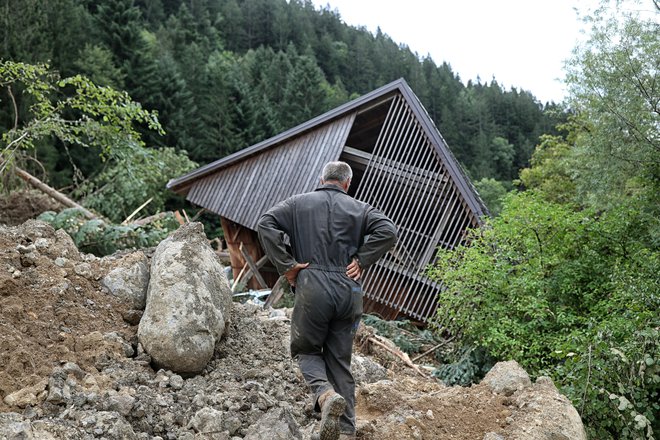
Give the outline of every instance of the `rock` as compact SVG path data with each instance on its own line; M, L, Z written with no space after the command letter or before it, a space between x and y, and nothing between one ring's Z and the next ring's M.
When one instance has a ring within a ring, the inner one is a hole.
M143 310L128 310L126 311L122 311L122 317L124 321L131 325L138 325L141 319L143 314Z
M29 405L34 406L39 403L38 397L46 388L48 382L45 378L35 385L28 387L22 389L8 395L4 399L5 404L21 408L25 408Z
M282 408L276 408L270 410L264 415L254 424L249 427L243 440L259 440L263 439L276 440L291 440L293 439L302 440L302 434L297 423L289 411Z
M126 416L130 414L133 409L135 402L135 397L131 396L126 390L122 390L119 392L114 392L114 390L109 393L109 394L104 404L105 409L109 411L115 411L121 415Z
M582 421L577 411L568 399L560 394L550 378L542 376L538 378L535 384L523 390L515 395L517 407L525 406L525 411L520 412L507 430L507 438L526 440L586 440L586 435Z
M31 427L30 421L24 419L19 413L0 413L0 439L13 440L34 439L33 433Z
M167 369L177 373L194 374L201 372L212 357L216 343L222 338L229 320L232 299L229 285L217 256L208 243L200 223L190 223L183 226L158 245L153 257L145 311L138 328L138 339L157 367Z
M387 371L383 366L368 358L356 354L352 356L351 369L354 379L357 385L372 383L387 379Z
M55 368L48 380L48 394L45 401L55 404L66 404L71 398L71 389L67 382L68 373L61 368Z
M505 440L505 438L498 434L493 432L489 432L484 435L483 440Z
M118 267L113 268L106 276L102 278L101 283L109 290L111 294L119 298L132 308L137 310L141 310L145 309L147 291L149 282L149 270L148 259L142 251L138 251L118 260Z
M62 257L77 261L80 260L80 254L73 240L65 230L59 228L54 234L56 239L55 243L49 248L49 254L54 257Z
M91 266L89 263L84 262L78 264L74 266L74 273L75 273L80 276L87 279L92 279L93 277Z
M229 433L224 431L222 423L223 419L223 413L210 407L205 407L200 410L193 416L188 425L189 430L191 428L197 432L203 434L222 434L222 436L214 437L212 438L225 439L229 439Z
M507 361L505 362L498 362L487 374L483 380L483 383L487 384L494 392L500 394L511 395L515 392L527 388L531 386L531 381L526 371L515 361Z
M181 376L177 374L173 374L169 379L169 383L172 389L177 390L178 390L182 389L184 384L184 380Z

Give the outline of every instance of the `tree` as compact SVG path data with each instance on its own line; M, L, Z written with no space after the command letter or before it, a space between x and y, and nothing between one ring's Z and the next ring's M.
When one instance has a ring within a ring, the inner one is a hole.
M13 127L2 134L1 143L2 172L6 172L16 161L20 162L26 152L32 151L40 140L58 141L65 145L77 145L90 148L98 148L103 158L119 157L128 145L144 145L134 124L143 124L153 130L163 132L155 115L145 110L124 92L120 92L108 87L98 86L85 77L79 75L62 79L45 64L32 65L3 60L0 64L0 85L7 93L8 101L12 103L15 117ZM20 90L24 99L16 100L16 92ZM23 113L19 112L19 107L26 107ZM27 114L25 119L20 118L20 114Z
M642 18L625 11L602 8L591 20L593 27L591 38L582 46L577 48L568 70L567 81L571 95L570 103L583 127L576 142L576 170L580 175L578 190L585 201L592 205L614 206L632 193L643 192L657 203L660 185L660 85L658 62L660 51L660 42L657 17Z

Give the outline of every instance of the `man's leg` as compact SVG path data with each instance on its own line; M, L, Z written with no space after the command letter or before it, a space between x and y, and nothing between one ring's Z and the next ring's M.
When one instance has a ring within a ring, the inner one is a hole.
M329 324L335 313L335 307L331 296L327 294L328 279L326 275L319 271L306 269L299 273L291 324L291 355L297 360L301 372L311 390L314 395L315 409L320 412L319 398L323 393L334 388L328 377L323 354L323 347L329 331Z
M351 433L355 433L355 382L350 370L355 323L354 319L331 322L323 354L325 364L327 368L327 376L329 380L334 386L336 391L343 396L346 401L346 410L340 419L340 423L342 432ZM359 318L357 322L359 325Z

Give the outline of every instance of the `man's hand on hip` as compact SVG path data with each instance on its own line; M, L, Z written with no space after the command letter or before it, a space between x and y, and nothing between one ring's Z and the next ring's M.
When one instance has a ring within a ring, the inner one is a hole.
M298 263L286 272L284 274L290 285L295 287L298 274L300 271L308 267L310 263Z
M362 274L362 269L357 259L355 257L350 264L347 267L346 275L350 278L356 281L359 280Z

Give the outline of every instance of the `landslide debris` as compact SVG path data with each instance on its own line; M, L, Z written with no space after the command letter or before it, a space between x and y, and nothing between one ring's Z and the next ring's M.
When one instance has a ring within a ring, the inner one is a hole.
M198 375L187 377L164 370L155 370L149 357L137 342L137 327L141 314L124 295L114 295L101 281L124 262L144 259L127 252L102 259L78 252L67 234L38 221L29 221L17 227L0 227L0 439L32 438L37 439L307 439L319 422L303 381L294 362L288 357L289 324L286 311L264 311L258 305L233 303L229 327L205 369ZM506 365L498 370L496 378L471 387L447 387L433 378L424 378L382 348L362 344L361 348L370 353L356 353L354 365L357 387L358 438L378 440L403 439L581 439L578 414L546 378L534 384L520 379L520 371ZM513 386L505 384L508 376L516 378Z

